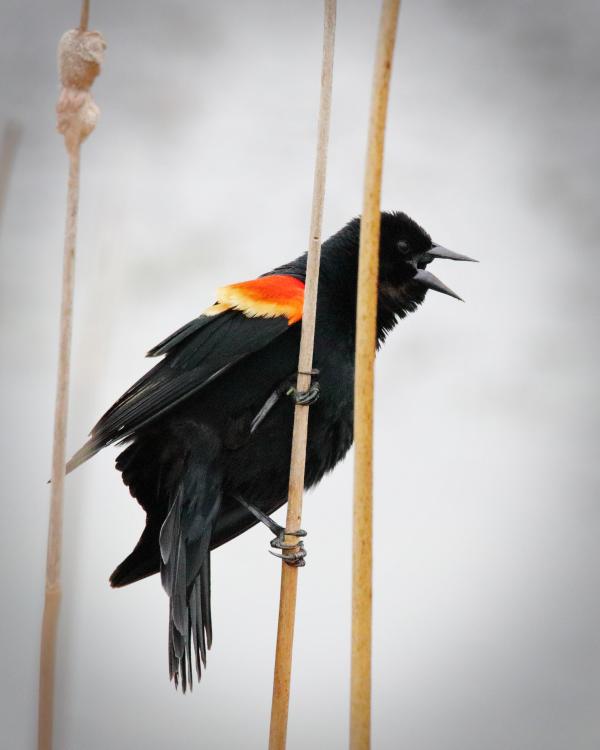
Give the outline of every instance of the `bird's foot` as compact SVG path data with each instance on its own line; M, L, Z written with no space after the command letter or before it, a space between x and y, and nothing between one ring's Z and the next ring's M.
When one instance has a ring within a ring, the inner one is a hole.
M292 567L301 567L305 566L305 558L307 554L304 543L300 537L305 537L308 533L302 529L295 531L288 532L281 526L280 530L274 539L270 543L270 547L281 550L281 554L269 550L272 555L279 558ZM286 536L291 536L299 538L298 542L290 543L285 541Z
M319 398L320 392L320 388L317 381L313 380L307 391L297 391L296 385L298 372L279 384L267 399L261 408L252 420L250 428L251 435L256 430L282 396L286 395L292 398L296 404L308 406L312 404ZM313 369L308 374L315 379L319 373L319 369Z
M318 381L313 379L307 391L299 391L293 382L290 387L284 392L293 399L296 404L301 405L309 406L316 402L320 395L320 387ZM306 373L297 373L309 375L313 378L316 378L319 374L319 370L315 368Z
M293 567L304 567L307 553L301 538L307 536L307 532L303 529L287 532L285 528L278 524L269 516L255 506L248 502L241 495L233 495L235 499L271 530L275 537L270 543L270 546L275 549L281 550L281 555L269 549L269 552ZM286 536L297 537L299 541L291 543L286 542Z

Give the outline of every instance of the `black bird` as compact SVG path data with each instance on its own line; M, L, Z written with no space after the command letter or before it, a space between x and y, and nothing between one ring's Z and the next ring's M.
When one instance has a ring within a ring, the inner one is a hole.
M353 394L357 274L360 219L354 219L323 244L318 299L314 362L318 378L308 394L295 392L306 264L306 254L254 280L225 287L217 291L217 302L148 352L148 356L166 356L126 392L95 425L88 441L66 465L69 472L106 446L115 443L129 443L115 461L125 483L146 513L146 526L133 552L112 572L111 585L118 588L158 572L170 600L169 627L169 669L171 678L185 690L192 682L192 653L198 679L212 640L210 601L210 552L262 520L277 534L273 544L290 564L304 564L301 541L294 554L285 548L282 528L266 517L286 502L289 470L294 401L315 402L310 411L305 486L313 486L345 456L353 441ZM429 289L458 297L425 268L435 258L472 260L433 243L427 233L404 213L382 213L381 222L377 328L378 347L400 318L417 309Z

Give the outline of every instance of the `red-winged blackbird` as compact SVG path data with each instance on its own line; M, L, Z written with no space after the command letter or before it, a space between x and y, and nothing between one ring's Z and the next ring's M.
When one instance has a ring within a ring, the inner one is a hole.
M262 520L278 535L273 546L282 548L282 529L265 516L285 504L288 484L294 401L315 402L310 411L305 486L314 485L345 456L353 441L353 390L357 269L360 219L354 219L322 245L314 358L318 379L308 394L295 393L306 262L304 255L254 280L219 288L216 303L151 350L147 356L166 355L110 408L93 429L89 440L68 463L69 472L110 443L130 443L115 461L125 483L147 514L146 526L135 549L114 571L109 582L117 588L158 572L170 599L169 630L169 671L176 684L192 685L192 652L198 678L212 640L210 604L210 552ZM403 213L381 213L381 224L377 332L379 346L398 320L416 309L430 289L457 296L425 268L435 258L471 260L432 243L429 234ZM302 565L302 546L298 555L282 555Z

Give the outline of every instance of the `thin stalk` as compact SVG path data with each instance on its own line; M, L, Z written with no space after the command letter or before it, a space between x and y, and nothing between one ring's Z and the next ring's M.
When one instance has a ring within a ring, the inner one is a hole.
M82 4L80 18L79 31L88 31L90 6L89 0L82 0Z
M324 33L317 148L308 254L297 385L298 391L306 391L310 386L314 344L322 224L330 121L336 15L336 0L324 0ZM286 746L297 587L298 569L282 563L278 628L275 662L269 744L270 750L283 750ZM301 527L309 406L296 405L294 418L286 526L287 531L296 531ZM294 544L296 537L286 535L286 542Z
M62 86L57 108L58 130L63 134L69 159L69 168L64 246L58 368L53 443L45 597L41 636L38 723L38 750L51 750L53 741L54 695L57 632L61 595L61 567L66 440L73 308L75 259L79 195L80 157L81 142L93 131L99 110L94 104L89 90L100 69L106 42L98 32L88 33L89 11L89 0L83 0L79 28L64 33L59 44L59 72Z
M350 721L350 750L366 750L370 747L371 725L372 577L373 451L374 362L376 347L377 284L378 276L380 224L380 202L385 128L392 59L395 42L400 0L383 0L373 82L360 238L356 328L354 437L355 441L353 531L351 690Z
M61 310L60 319L59 354L52 461L51 490L44 611L43 615L40 666L40 682L38 728L38 750L51 750L53 731L55 664L57 625L62 592L60 580L61 566L66 433L67 429L69 384L76 239L79 192L80 150L78 146L70 155L64 249Z

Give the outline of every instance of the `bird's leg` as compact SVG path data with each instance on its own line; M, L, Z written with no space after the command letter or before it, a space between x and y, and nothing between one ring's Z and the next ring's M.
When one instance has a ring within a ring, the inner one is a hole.
M319 398L320 392L319 383L315 380L312 381L308 391L298 391L296 387L297 373L287 378L275 388L251 422L250 431L252 434L283 395L289 396L298 404L308 406L312 404ZM314 378L319 374L319 369L313 369L309 374Z
M278 536L285 532L285 529L274 521L271 517L266 514L257 507L247 501L242 497L237 494L233 496L237 501L253 514L258 520L268 527L275 536Z
M257 428L280 398L284 393L283 384L280 384L271 394L265 402L259 411L252 420L250 428L251 435Z
M275 522L270 517L238 495L235 498L275 534L275 538L270 543L271 547L281 550L281 554L269 550L274 555L293 567L301 567L305 565L306 550L301 539L295 543L286 543L285 538L290 536L299 538L307 535L306 531L302 529L286 532L286 529ZM265 402L252 421L250 429L251 435L283 395L290 396L297 405L309 406L316 402L320 394L319 383L313 379L307 391L298 391L296 385L298 372L278 385ZM319 374L319 369L313 369L307 374L314 378Z
M298 529L297 531L287 532L285 528L276 523L273 519L258 508L240 496L236 494L235 499L248 510L261 522L271 530L275 537L270 543L271 547L281 550L281 554L269 550L271 554L282 559L288 564L294 567L301 567L305 565L306 552L303 541L300 539L297 543L291 544L285 542L285 536L304 537L308 534L304 529Z

